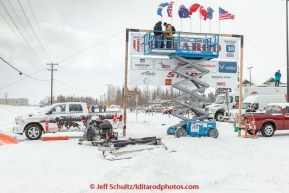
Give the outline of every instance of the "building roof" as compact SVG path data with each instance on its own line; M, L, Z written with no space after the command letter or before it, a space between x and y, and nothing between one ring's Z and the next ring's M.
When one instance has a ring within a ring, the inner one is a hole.
M275 79L272 77L270 78L265 82L262 84L267 84L271 82L275 82ZM285 84L281 82L280 82L280 84Z

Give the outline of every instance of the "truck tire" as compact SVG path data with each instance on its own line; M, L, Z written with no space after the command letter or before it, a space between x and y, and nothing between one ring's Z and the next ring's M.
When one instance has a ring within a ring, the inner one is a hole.
M210 137L217 138L219 134L217 129L213 128L209 130L207 136Z
M263 125L261 130L261 134L265 137L270 137L274 135L275 129L274 125L270 123L267 123Z
M216 121L218 121L223 122L224 120L224 114L221 112L220 112L216 114Z
M185 129L181 127L180 127L176 129L175 136L178 138L182 137L186 137L187 135L187 133Z
M25 130L25 133L26 137L30 140L38 140L42 135L42 127L39 125L35 124L31 124L30 126L29 124Z

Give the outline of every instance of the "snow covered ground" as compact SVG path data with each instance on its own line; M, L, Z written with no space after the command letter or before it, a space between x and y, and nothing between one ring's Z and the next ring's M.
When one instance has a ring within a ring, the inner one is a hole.
M67 141L33 141L25 140L16 145L6 145L0 146L0 193L23 192L75 192L80 193L89 192L162 192L158 190L123 190L109 189L113 186L141 184L146 185L199 185L199 190L179 190L175 189L163 190L163 192L231 192L269 192L280 192L289 193L289 131L278 132L271 138L258 137L258 139L238 138L232 127L229 123L217 123L217 128L220 136L216 139L206 137L198 138L189 137L181 138L166 135L166 131L169 126L180 122L177 118L159 113L151 115L138 114L137 119L135 113L128 113L127 137L138 137L155 136L160 137L169 150L175 149L176 152L170 154L168 150L160 149L135 153L133 158L119 161L112 161L104 160L101 152L94 146L87 142L82 145L78 145L78 137L83 133L70 133L71 138ZM0 105L0 132L13 135L11 131L14 124L14 119L17 115L34 111L38 107L17 107ZM107 184L107 189L98 190L96 187ZM122 129L118 131L122 137Z

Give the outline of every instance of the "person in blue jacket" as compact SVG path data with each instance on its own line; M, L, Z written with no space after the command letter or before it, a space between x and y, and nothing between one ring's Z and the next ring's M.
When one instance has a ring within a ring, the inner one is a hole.
M279 87L280 80L281 78L281 74L279 69L275 74L275 87Z
M95 108L93 104L91 110L93 112L95 112Z

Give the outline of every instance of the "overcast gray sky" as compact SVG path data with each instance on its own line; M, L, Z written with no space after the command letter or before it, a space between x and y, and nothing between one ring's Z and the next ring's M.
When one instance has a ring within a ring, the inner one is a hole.
M125 42L125 28L146 29L152 29L155 23L162 18L156 14L158 5L165 1L147 0L105 0L28 0L19 0L20 4L15 0L1 0L10 15L19 29L18 30L0 3L0 6L0 28L0 56L12 65L28 75L41 71L32 76L37 79L49 81L39 81L29 78L23 79L24 75L20 76L16 71L0 60L0 98L3 98L5 93L14 98L24 97L29 99L32 105L35 92L36 103L50 95L50 71L45 69L50 62L58 63L54 78L54 94L98 97L107 90L107 83L122 87L124 82ZM177 31L190 31L190 24L192 24L192 32L207 32L227 34L237 34L244 35L244 74L243 79L249 79L249 71L246 67L252 67L252 83L261 84L274 76L274 72L280 69L283 76L280 82L286 82L286 1L278 0L205 0L199 1L175 0L173 11L173 24ZM193 3L198 3L206 7L210 6L214 11L213 19L200 22L198 13L193 13L191 19L180 19L177 13L178 7L182 4L188 7ZM219 6L235 15L235 20L222 20L219 26L218 13ZM163 11L162 21L171 23L171 19L167 17L166 7ZM33 29L33 32L22 10L21 5ZM71 56L92 46L97 45L72 57ZM23 24L21 24L13 10L14 9ZM30 4L38 22L37 26ZM19 31L25 36L25 41ZM39 31L38 25L43 33ZM42 33L46 41L42 38ZM33 51L29 51L31 46Z

